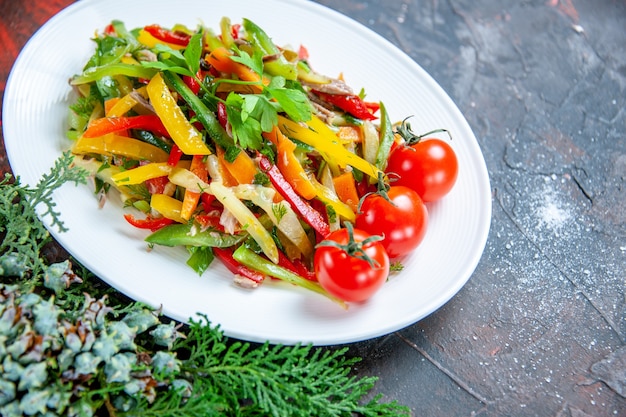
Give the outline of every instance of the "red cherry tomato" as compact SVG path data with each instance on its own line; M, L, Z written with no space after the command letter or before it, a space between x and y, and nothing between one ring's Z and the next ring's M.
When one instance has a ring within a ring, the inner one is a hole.
M348 229L343 228L330 233L325 240L344 247L317 245L314 257L314 269L318 282L329 293L345 301L354 302L364 301L371 297L384 283L388 277L390 265L389 258L379 240L362 243L367 239L373 237L360 229L353 229L353 242L350 244L350 233ZM366 260L359 257L359 249L350 254L356 248L354 244L359 245L372 262L372 265Z
M438 200L447 194L455 184L458 173L458 162L455 152L447 142L439 139L423 139L411 146L400 145L393 150L388 160L388 164L385 171L389 174L395 174L397 179L393 184L406 186L416 191L424 202L430 202Z
M407 254L415 249L422 241L426 233L428 221L428 214L427 209L417 193L408 187L400 186L391 186L387 191L388 201L384 196L377 193L369 194L364 198L355 222L356 227L370 234L383 236L382 244L385 248L390 258L393 258Z

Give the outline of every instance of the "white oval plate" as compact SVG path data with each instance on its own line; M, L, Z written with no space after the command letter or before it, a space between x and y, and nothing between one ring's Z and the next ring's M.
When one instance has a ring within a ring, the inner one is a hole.
M375 296L366 303L354 304L346 311L319 295L277 282L268 283L255 290L244 290L232 284L232 276L217 260L201 278L187 266L185 249L159 247L149 252L143 240L146 234L129 226L122 217L123 207L113 198L100 210L89 187L65 184L53 197L68 232L50 231L61 245L88 269L128 296L162 309L165 314L177 320L187 322L203 313L228 336L251 341L293 344L301 342L324 345L353 342L387 334L412 324L436 310L457 293L473 273L486 243L491 218L491 194L486 166L476 139L462 114L443 90L422 68L396 47L369 29L339 13L312 2L296 0L179 1L163 0L81 0L56 15L31 38L19 56L10 74L5 94L3 124L5 145L13 171L26 184L34 185L70 144L65 137L67 114L72 95L67 79L80 71L95 49L91 37L114 19L122 20L129 29L155 23L170 27L179 22L194 28L199 22L218 29L220 17L227 16L237 23L245 16L263 27L278 45L306 46L310 53L311 63L319 72L331 75L342 73L355 91L365 88L369 100L384 101L393 122L414 115L410 122L417 133L443 127L451 131L460 166L459 178L452 192L442 200L429 206L430 220L427 236L418 250L403 260L404 270L391 278Z

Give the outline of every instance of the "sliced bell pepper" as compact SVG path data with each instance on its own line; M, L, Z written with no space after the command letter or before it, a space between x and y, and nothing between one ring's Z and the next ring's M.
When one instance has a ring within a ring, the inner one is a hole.
M308 176L294 153L296 146L292 141L283 134L276 125L271 132L263 132L264 137L276 145L278 154L276 164L285 178L299 195L308 200L313 199L316 195L316 190Z
M117 155L139 160L145 160L155 162L165 162L168 158L168 154L162 150L153 145L148 144L139 140L113 134L107 134L107 135L89 138L84 136L78 139L74 145L73 152L77 154L82 154L93 153L110 156L111 155Z
M318 210L313 209L309 203L300 197L289 183L284 177L276 165L272 164L267 157L261 156L259 160L259 165L263 172L267 174L272 184L276 189L290 204L294 211L298 213L306 223L310 225L315 230L323 237L327 236L330 232L330 227Z
M164 194L152 194L150 202L150 207L165 217L179 223L185 223L185 220L181 218L180 213L182 206L182 202L174 198Z
M380 170L384 170L386 168L391 148L394 142L395 137L394 136L392 124L385 107L381 101L380 107L381 113L380 142L376 157L375 164Z
M240 151L234 161L230 162L226 160L224 151L221 147L217 147L216 152L221 163L228 171L237 182L239 184L252 184L258 171L256 164L245 151Z
M160 39L152 35L151 33L144 29L140 29L137 38L138 42L149 48L154 48L158 44L164 44L175 50L180 50L185 48L185 46L174 43L167 42Z
M378 178L379 169L362 158L346 149L337 136L325 123L315 116L312 116L305 127L279 114L278 119L278 126L285 135L301 141L315 148L329 164L336 164L343 168L349 165L376 179Z
M216 181L213 181L209 184L211 193L215 195L217 200L221 202L224 206L237 220L240 224L259 245L266 256L273 262L278 262L278 250L274 241L271 235L263 226L253 213L246 206L243 202L236 197L231 189Z
M374 120L378 118L371 112L369 107L365 103L358 95L350 94L346 95L338 94L330 94L315 90L312 91L326 102L330 103L353 116L359 119L366 120Z
M227 133L213 112L209 110L202 100L195 94L191 88L187 86L181 78L177 74L170 72L166 72L162 74L164 78L183 99L195 113L195 117L200 121L213 141L224 149L227 149L234 144L233 140Z
M347 310L347 305L344 301L333 296L326 291L317 283L304 278L293 272L267 260L248 249L244 245L240 245L233 253L233 258L248 267L252 269L273 277L290 283L315 292L328 298L337 303Z
M189 189L185 189L181 211L181 217L186 220L189 220L197 207L200 200L201 193ZM207 182L208 180L208 173L204 161L204 157L201 155L194 155L190 167L190 171L199 177L202 181Z
M171 172L172 166L165 162L156 162L138 166L138 167L120 172L112 176L113 181L118 185L129 185L140 184L147 180L167 176Z
M108 76L123 75L136 78L145 79L150 79L157 73L156 69L133 64L117 63L96 67L92 67L87 69L82 73L71 78L70 83L72 85L79 85L94 82Z
M351 208L353 212L357 212L359 202L359 198L356 186L354 177L351 172L345 172L337 176L333 177L333 183L336 193L340 200L346 204Z
M188 45L190 40L191 36L185 33L170 30L164 28L156 24L151 25L144 26L144 30L154 37L164 42L171 44L179 45L184 47Z
M245 266L233 258L233 254L234 250L231 248L220 248L214 247L213 251L216 257L221 260L228 270L234 274L239 275L248 279L255 283L257 285L263 282L266 276Z
M171 148L167 162L167 165L172 166L172 167L177 165L179 161L180 161L183 154L182 150L175 144Z
M210 155L211 151L205 143L201 134L188 120L174 98L160 73L157 73L151 80L147 86L147 90L151 103L173 140L186 155Z
M276 76L281 76L289 80L295 80L297 77L297 72L295 64L291 63L284 57L279 49L265 31L253 22L244 18L243 25L246 35L247 40L262 53L263 57L269 59L264 59L264 68L267 73Z
M154 232L167 225L175 223L174 221L165 217L157 218L150 216L143 219L139 219L135 218L132 214L125 214L124 217L128 222L135 227L142 229L148 229Z
M257 73L247 66L231 59L232 53L224 47L219 47L211 51L205 58L209 64L222 73L235 75L240 80L258 84L263 83L268 84L269 80L264 79ZM254 93L260 93L262 90L262 86L260 85L251 84L250 87Z
M162 228L145 238L146 242L170 247L181 246L210 247L231 247L240 243L248 236L244 233L236 235L216 232L212 230L192 230L198 227L192 223L186 223L184 224L174 224L166 226Z
M341 216L341 217L350 222L354 222L356 217L355 213L348 204L341 201L335 192L329 188L318 182L317 180L313 179L313 183L316 189L317 197L326 204L332 207L337 215Z
M132 94L128 94L118 99L114 106L108 109L105 108L105 115L108 117L119 117L125 115L129 111L137 104L137 100L133 96ZM145 97L147 97L145 86L135 90L135 92Z
M161 136L168 137L170 136L164 125L159 117L155 115L137 115L139 116L105 117L94 120L89 124L82 137L95 137L130 129L136 129L147 130Z

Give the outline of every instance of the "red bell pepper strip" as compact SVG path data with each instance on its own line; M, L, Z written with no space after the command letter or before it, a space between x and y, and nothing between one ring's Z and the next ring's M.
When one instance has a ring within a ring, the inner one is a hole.
M336 106L346 112L359 119L366 120L374 120L378 118L370 110L367 105L359 96L352 94L348 95L332 94L325 93L315 90L312 91L319 96L323 100Z
M164 42L170 43L176 45L187 46L190 40L191 36L187 34L175 31L173 31L163 28L156 24L144 26L144 30L154 37Z
M330 227L319 212L312 208L308 202L300 197L284 177L276 165L272 164L267 157L261 156L259 160L259 165L263 172L268 175L270 181L280 194L289 202L292 207L302 218L309 225L318 233L325 238L330 232Z
M174 167L177 165L181 158L183 154L182 150L175 144L173 144L171 149L167 163L170 166Z
M256 271L252 270L235 260L232 255L234 251L232 248L223 248L213 247L212 250L216 257L221 260L228 270L235 274L240 275L251 280L256 283L261 283L265 279L265 275Z
M169 182L168 176L158 177L149 179L145 181L145 183L151 195L154 194L163 194L167 185Z
M107 134L129 129L137 129L150 131L160 136L170 137L160 118L155 115L137 115L139 116L109 117L103 117L92 121L83 134L83 137L89 138L102 136Z
M199 82L193 77L187 75L183 75L182 79L185 84L191 89L193 93L197 95L199 93L201 86ZM198 76L200 79L201 75L200 72L198 72Z
M315 273L308 268L306 266L301 259L294 259L292 262L294 266L296 269L296 273L301 276L311 281L317 281L317 279Z
M143 229L149 229L154 232L167 225L174 223L174 221L165 217L161 218L154 218L149 216L144 219L139 219L135 218L132 214L125 214L124 217L130 224L138 228Z

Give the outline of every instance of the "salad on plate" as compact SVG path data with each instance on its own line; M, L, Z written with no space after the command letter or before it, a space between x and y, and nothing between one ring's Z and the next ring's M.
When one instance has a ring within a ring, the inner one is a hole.
M271 279L283 280L327 296L345 307L347 302L362 302L373 296L406 256L419 246L428 230L428 203L443 198L455 184L459 164L447 137L429 137L436 133L449 133L445 130L414 134L408 119L393 123L383 103L368 99L364 91L348 85L341 74L333 76L317 73L305 47L277 46L267 32L248 18L234 24L225 16L216 31L200 25L193 30L181 24L167 29L155 23L129 30L122 21L113 21L94 37L95 52L80 72L69 79L77 95L70 107L68 135L75 163L93 173L95 191L102 204L114 194L122 199L129 226L147 230L147 245L180 246L189 252L187 264L201 275L216 259L232 271L235 283L252 289Z

